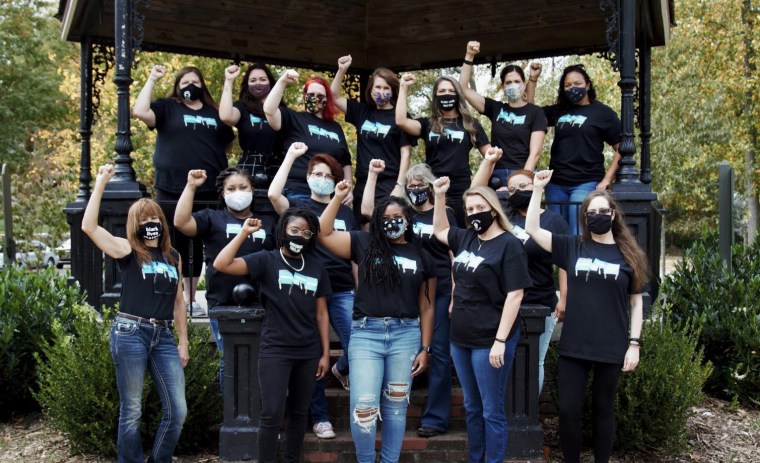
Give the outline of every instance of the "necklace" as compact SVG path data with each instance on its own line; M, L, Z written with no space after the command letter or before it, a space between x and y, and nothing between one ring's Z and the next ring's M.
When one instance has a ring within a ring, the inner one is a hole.
M477 236L478 246L478 250L479 252L482 246L485 242L486 241L482 240L478 237Z
M279 252L283 261L287 265L292 269L296 271L302 271L304 268L305 264L305 260L303 255L300 255L301 259L301 266L300 268L296 268L289 263L285 257L282 251L282 248L280 248Z

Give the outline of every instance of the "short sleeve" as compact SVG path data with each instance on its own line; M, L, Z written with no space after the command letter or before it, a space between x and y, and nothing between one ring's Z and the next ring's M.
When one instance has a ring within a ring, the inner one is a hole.
M351 251L351 260L358 264L363 259L365 252L365 247L362 241L363 235L368 235L368 233L360 231L349 231L351 241L350 245Z
M403 130L399 128L401 133L399 139L399 147L408 146L408 145L413 147L416 146L420 137L409 134ZM407 112L407 118L411 118L411 117Z
M158 99L151 102L150 108L153 112L155 116L155 126L149 128L154 129L160 129L164 125L167 115L167 105L174 101L163 97L162 99Z
M568 235L552 234L552 262L559 267L566 270L571 259L571 255L578 236Z
M220 139L225 146L230 143L235 139L235 135L231 127L226 125L222 123L220 129L221 131L220 135Z
M459 227L450 225L447 238L449 247L453 254L457 255L467 232L467 229L459 228ZM450 221L451 219L449 215Z
M548 225L546 229L550 231L554 234L562 235L566 235L570 234L569 227L568 223L564 219L561 215L557 214L553 214L551 222Z
M517 290L531 287L532 283L528 272L527 255L524 247L519 240L510 234L507 238L505 253L502 259L500 282L505 294Z
M339 124L336 123L337 129L339 133L340 141L340 154L336 158L343 167L352 165L351 155L348 149L347 142L343 131Z
M267 260L268 255L268 251L260 251L242 257L248 268L249 275L253 281L260 280L265 275L268 264Z
M240 129L248 116L248 110L246 105L242 100L238 100L233 103L233 107L237 109L240 113L241 117L240 118L235 126Z
M285 107L281 105L279 108L281 116L281 131L286 132L290 130L294 123L293 118L297 117L295 113L292 109Z
M552 127L556 126L557 120L560 115L559 107L556 105L551 105L549 106L545 106L542 108L547 121L547 126Z
M212 231L212 227L210 213L210 209L207 208L193 213L192 216L196 223L197 237L206 237L210 235Z
M612 146L613 146L619 143L621 139L621 123L619 117L615 111L608 107L604 106L608 114L605 118L606 122L606 128L604 136L605 138L605 142Z
M362 114L363 104L352 99L346 98L347 109L345 115L345 120L350 123L358 127L359 122L363 119Z
M135 257L135 253L136 252L132 251L130 253L121 258L117 259L116 260L120 270L122 271L126 270L130 263Z
M330 295L332 292L331 283L330 285L329 275L325 267L321 266L318 286L316 294L316 297L324 297Z
M477 141L476 147L479 148L486 145L490 143L487 135L485 131L479 121L475 120L476 138L476 143Z
M547 119L544 111L541 107L536 107L536 109L533 120L531 128L531 132L543 131L544 133L547 129Z
M414 119L419 122L421 126L420 137L424 139L426 139L430 129L430 122L428 118L416 118L418 119Z
M490 98L486 97L484 99L484 111L480 113L486 116L490 119L493 120L493 115L495 111L495 104L496 104L495 100L494 100Z

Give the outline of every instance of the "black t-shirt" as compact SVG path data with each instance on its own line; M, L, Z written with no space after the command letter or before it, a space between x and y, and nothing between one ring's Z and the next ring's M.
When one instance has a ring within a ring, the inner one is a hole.
M492 121L491 138L491 144L503 150L503 155L496 164L495 169L523 169L530 153L530 140L533 132L546 131L547 127L546 118L543 111L540 107L529 103L520 107L512 107L508 104L485 97L484 114Z
M449 253L449 248L435 237L433 231L433 222L434 208L427 211L413 211L413 231L422 241L422 247L431 254L436 279L436 294L443 294L451 291L451 259ZM455 224L456 220L454 215L450 208L446 208L446 212L449 224Z
M328 296L331 292L328 275L321 263L312 253L303 254L304 268L298 271L293 268L301 268L301 259L288 259L289 265L285 263L279 249L254 253L243 257L246 262L251 279L259 281L267 312L263 323L259 356L298 359L308 359L322 357L321 343L316 320L316 298Z
M587 105L575 105L568 111L563 111L556 105L544 107L548 125L555 127L554 140L551 147L550 169L555 170L551 181L559 185L575 185L593 181L598 182L604 178L605 172L603 151L605 142L613 146L621 141L621 123L615 111L602 103L595 101Z
M242 231L243 219L236 218L229 213L227 209L217 210L207 208L192 214L196 222L197 235L203 242L205 250L204 255L206 266L206 276L207 286L206 299L210 308L220 305L236 305L231 292L237 284L251 282L246 276L229 275L218 271L213 267L213 263L220 251ZM237 258L263 250L271 250L275 247L274 228L274 219L271 215L255 216L262 219L262 228L247 238L236 254Z
M152 261L139 264L135 251L119 259L116 259L121 274L122 288L119 309L122 312L145 318L153 318L161 320L174 320L174 305L178 290L179 272L177 266L169 263L158 248L148 248L152 257ZM171 253L175 260L175 263L179 263L179 253L172 248Z
M157 132L156 144L153 159L155 170L155 187L168 192L181 193L186 185L188 171L194 169L206 169L208 180L198 188L198 192L215 192L216 175L228 166L225 148L235 137L231 128L220 121L217 109L204 105L200 110L194 110L170 98L154 100L150 106L155 115L155 128Z
M421 125L421 137L425 142L426 162L436 177L449 176L453 184L470 182L470 167L469 162L470 152L473 147L478 148L489 143L487 135L479 122L475 119L476 137L474 144L468 131L464 128L461 116L453 120L447 118L448 123L444 126L444 135L430 131L430 120L426 118L417 118Z
M332 156L343 166L351 165L351 159L344 133L337 121L327 121L307 112L297 112L285 107L280 107L282 125L281 129L284 140L283 146L287 149L295 142L304 142L308 147L308 151L303 155L297 158L291 169L285 187L306 193L310 192L306 179L308 163L315 154L327 154ZM342 180L337 178L336 182Z
M480 241L477 234L471 229L464 229L453 226L449 228L448 238L449 246L455 257L452 267L454 282L454 302L451 320L450 338L452 343L466 348L480 348L489 347L493 345L501 318L507 294L512 291L530 287L531 283L527 268L527 257L521 242L511 233L506 232L486 241ZM519 321L519 316L513 325L508 337L513 335Z
M368 164L373 159L381 159L385 161L385 170L378 176L378 184L389 182L395 185L400 167L400 147L407 145L412 145L416 143L416 138L405 133L395 124L395 109L384 110L352 100L347 100L347 110L345 114L345 120L355 126L357 130L357 147L356 176L357 180L365 180L368 175Z
M349 291L355 288L351 264L350 260L345 260L340 258L326 250L323 246L317 244L314 254L321 262L328 273L333 292L345 291ZM359 229L354 215L351 209L344 205L341 205L334 221L333 228L337 231L350 231ZM296 199L290 200L290 206L297 207L303 207L313 212L320 218L328 204L309 199Z
M401 271L401 280L395 287L390 287L384 284L374 286L364 279L364 257L368 250L371 236L368 232L354 231L351 234L351 259L359 266L358 270L359 280L354 305L354 318L372 317L419 318L419 291L425 280L435 277L430 266L431 258L427 252L423 250L421 255L414 243L392 244L395 262Z
M259 116L249 112L248 108L244 102L239 100L232 105L240 111L240 119L235 126L238 130L238 138L241 149L245 152L249 152L263 155L265 161L270 160L275 156L279 156L283 150L282 138L281 133L273 130L269 125L266 118L263 114Z
M524 244L527 254L529 275L533 285L526 289L522 302L524 304L541 304L554 309L557 303L556 286L554 281L551 254L542 249L525 231L525 217L515 210L509 217L511 223L513 227L512 233ZM567 234L569 230L568 224L559 214L547 209L540 214L540 227L554 234Z
M560 355L582 359L609 363L622 364L628 344L629 318L629 296L633 294L632 281L632 269L626 262L616 244L602 244L590 240L581 244L577 236L556 235L552 235L552 257L555 264L566 270L568 279L567 301L563 329L558 351Z

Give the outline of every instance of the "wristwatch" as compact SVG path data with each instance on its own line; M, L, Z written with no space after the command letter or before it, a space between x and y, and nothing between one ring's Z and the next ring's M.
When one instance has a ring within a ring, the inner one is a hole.
M424 351L428 353L429 354L433 353L432 352L431 346L422 346L420 350L420 352Z

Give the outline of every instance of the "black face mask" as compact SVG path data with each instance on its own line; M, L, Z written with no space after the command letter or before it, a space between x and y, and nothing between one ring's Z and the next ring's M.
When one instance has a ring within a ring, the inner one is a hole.
M458 99L457 95L452 95L439 95L435 96L435 101L438 108L443 111L448 111L457 108L458 104Z
M189 84L179 89L179 95L185 100L191 101L195 101L200 99L202 95L202 89L194 84Z
M572 87L564 91L565 95L570 102L574 104L580 103L586 95L587 91L585 87Z
M530 190L518 190L513 193L509 195L508 201L511 207L518 210L523 210L528 208L533 192Z
M495 219L493 215L491 210L481 212L468 215L467 218L471 226L479 235L485 233L490 227L493 223Z
M610 215L597 214L586 218L587 227L590 232L599 235L605 234L611 230L613 217Z
M303 251L305 247L309 240L299 235L291 235L285 234L284 243L285 248L291 253L296 255L300 255Z
M394 240L402 236L405 232L407 228L407 222L405 218L395 218L391 219L386 219L382 221L382 228L385 235L389 240Z
M151 240L160 238L162 234L163 230L161 222L155 222L151 221L140 225L138 229L138 236L146 240Z
M411 203L415 206L420 206L426 202L427 202L430 196L430 191L429 187L424 189L408 189L407 194L409 198Z

